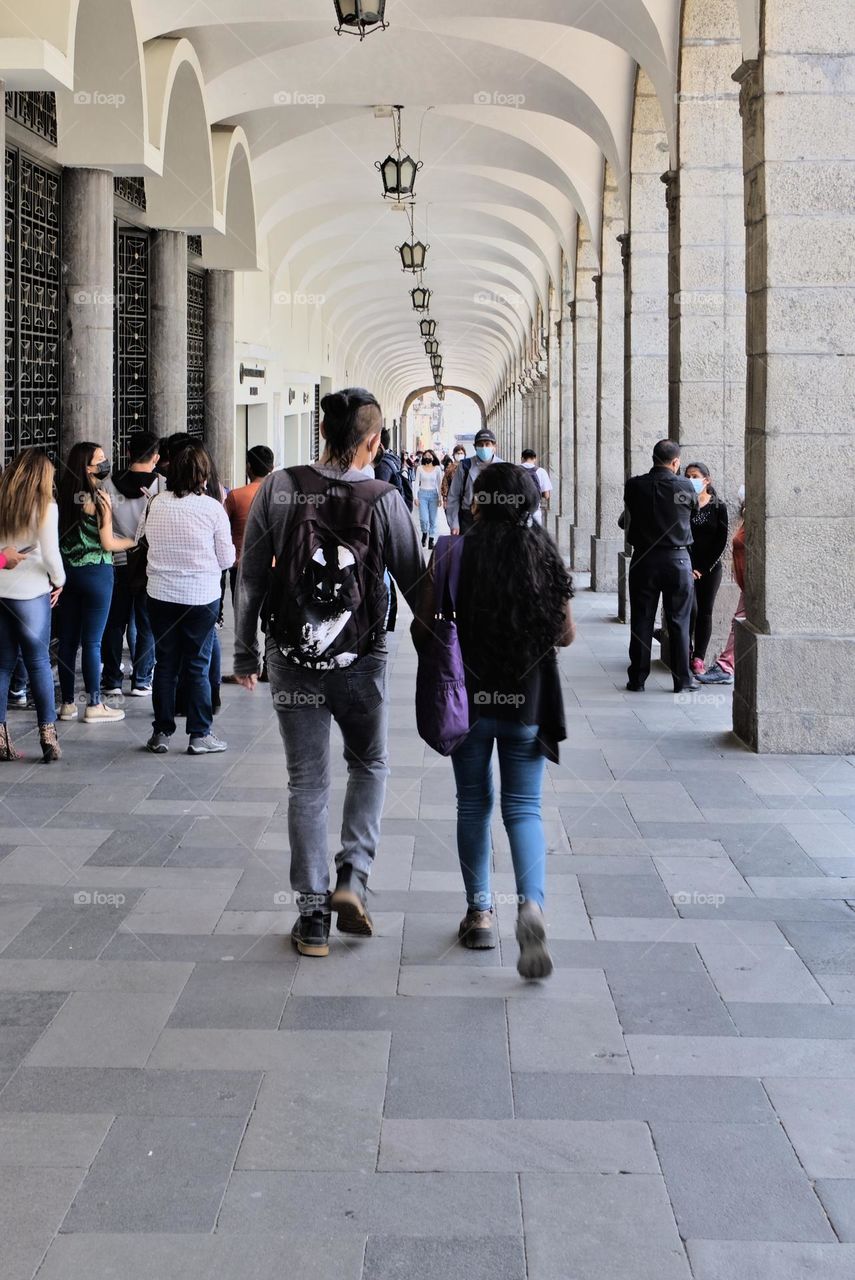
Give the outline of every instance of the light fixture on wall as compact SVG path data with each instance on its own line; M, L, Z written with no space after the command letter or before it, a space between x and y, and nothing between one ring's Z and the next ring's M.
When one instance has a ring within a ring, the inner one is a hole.
M396 250L401 258L403 271L418 273L424 269L427 251L430 246L421 241L414 241L414 207L411 203L407 209L410 227L410 241L398 246Z
M410 291L413 308L417 311L425 311L429 309L431 296L432 291L421 283Z
M438 353L439 349L439 343L437 339L433 338L425 341L424 345L425 351L429 356Z
M395 142L395 155L390 154L385 160L375 162L375 166L380 172L383 184L383 198L400 202L412 197L417 173L422 166L422 161L415 161L407 154L403 153L401 141L401 106L394 106L392 110Z
M436 322L434 319L426 318L421 320L419 325L421 334L425 338L432 338L435 336L436 328Z
M389 25L385 20L386 0L334 0L338 25L335 30L339 35L343 32L358 34L360 41L374 30L385 30Z

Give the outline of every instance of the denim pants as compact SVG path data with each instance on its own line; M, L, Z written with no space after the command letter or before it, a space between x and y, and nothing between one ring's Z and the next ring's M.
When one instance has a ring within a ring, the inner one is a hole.
M80 648L83 680L90 704L101 703L101 644L112 600L114 573L112 562L74 567L66 562L66 582L59 601L58 634L58 664L62 701L69 704L75 702L75 673L77 653Z
M151 686L154 663L154 641L148 616L147 598L144 592L135 596L130 591L127 565L116 565L112 599L101 648L103 667L102 681L104 688L122 687L122 656L125 632L127 631L133 665L132 686L136 688Z
M36 705L39 725L52 724L57 717L49 652L51 629L50 597L47 593L34 598L22 600L0 599L0 722L5 723L10 682L21 655L29 678L32 695Z
M182 676L186 706L186 727L190 737L204 737L210 732L213 719L210 677L211 655L220 603L219 598L205 605L189 605L158 600L148 596L149 615L155 642L156 663L153 680L153 728L155 733L174 734L176 728L175 719L176 697L179 675Z
M539 749L537 726L490 718L480 718L475 723L463 743L452 755L458 806L457 829L458 853L469 908L485 910L492 906L490 824L493 805L492 754L497 742L501 784L501 813L510 844L518 898L544 905L546 848L541 809L541 797L545 760Z
M420 490L418 496L418 507L421 532L432 538L436 537L437 516L439 501L439 495L434 491Z
M288 778L288 826L291 855L291 888L297 893L301 912L311 912L329 892L328 820L330 785L330 732L333 719L341 730L348 773L341 830L341 846L334 859L338 868L347 862L366 875L370 873L377 847L388 772L387 756L386 651L369 653L348 667L320 672L287 664L273 640L267 642L267 665L272 696L286 755Z

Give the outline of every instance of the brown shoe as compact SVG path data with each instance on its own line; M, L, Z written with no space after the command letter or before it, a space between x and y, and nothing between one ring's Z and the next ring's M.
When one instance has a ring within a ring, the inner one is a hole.
M493 912L488 910L474 910L470 909L460 924L458 934L461 944L468 949L493 949L496 945L495 925Z
M59 760L62 754L58 741L56 726L53 722L39 727L40 744L42 749L43 763L49 763Z
M0 761L16 761L24 758L17 752L11 739L6 724L2 723L0 726Z

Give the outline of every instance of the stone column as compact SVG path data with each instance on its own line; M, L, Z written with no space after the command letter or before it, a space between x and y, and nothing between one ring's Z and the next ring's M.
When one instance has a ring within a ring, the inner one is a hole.
M187 243L185 233L159 229L152 237L150 251L150 394L149 429L162 438L176 432L186 430L187 416Z
M598 262L587 228L580 223L577 243L575 333L575 381L574 522L571 533L571 561L574 571L588 571L591 564L591 540L595 532L597 471L597 378L598 310L594 277L597 273Z
M234 274L227 270L207 270L206 275L205 356L205 403L206 445L214 458L223 484L229 487L233 483L235 418L234 378Z
M561 317L559 329L560 361L560 422L559 455L553 502L558 502L554 522L554 533L562 554L570 556L570 532L574 519L575 481L574 477L575 419L574 331L575 327L575 272L570 270L570 265L565 261L562 277L561 302Z
M62 450L64 457L75 443L88 440L100 443L109 455L113 438L114 352L114 261L113 174L103 170L68 168L63 173L62 191L64 294L62 381Z
M848 753L855 751L855 701L852 696L855 661L855 509L852 483L852 407L855 400L852 252L855 217L847 184L852 172L852 121L843 81L834 74L844 52L851 15L849 0L829 0L810 27L810 53L805 53L805 28L794 6L766 0L762 60L743 64L738 72L744 133L748 362L746 440L746 621L737 627L734 730L749 746L761 752Z
M623 230L623 217L614 173L607 163L604 186L602 270L599 286L596 527L591 546L592 590L616 592L618 585L618 555L625 545L617 523L623 506L624 463L623 440L624 318L624 276L618 236Z
M0 156L3 162L0 166L0 206L5 212L6 204L5 161L6 123L5 110L0 121ZM0 440L5 440L5 359L0 359L0 426ZM0 353L5 352L5 271L0 280L0 336ZM5 103L5 81L0 80L0 103Z
M560 345L561 323L559 313L554 310L550 312L547 351L548 379L548 415L547 444L541 465L545 468L553 484L553 492L550 499L550 505L544 518L546 527L550 527L550 518L558 514L560 503L560 477L559 472L560 458L561 406L561 360Z
M629 231L624 231L617 236L620 249L623 279L624 315L623 338L624 362L623 387L623 462L624 480L630 476L632 388L632 344L632 295L631 240ZM631 556L628 540L624 537L622 550L618 552L617 566L618 588L618 618L625 623L629 620L628 594L628 572Z

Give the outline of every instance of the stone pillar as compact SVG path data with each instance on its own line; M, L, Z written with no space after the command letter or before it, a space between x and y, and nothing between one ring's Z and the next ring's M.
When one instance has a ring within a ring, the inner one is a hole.
M159 229L152 237L150 251L150 394L149 429L162 438L179 431L186 431L187 415L187 243L185 233Z
M561 303L561 319L559 329L560 361L560 422L559 457L553 502L558 501L554 521L554 533L562 554L570 556L570 532L574 519L575 481L574 477L575 423L574 331L575 327L575 271L571 271L570 264L565 261L562 276Z
M235 417L234 378L234 274L227 270L207 270L206 275L205 358L205 403L206 445L214 458L223 484L228 487L233 484Z
M113 433L114 360L114 267L113 174L103 170L68 168L63 172L62 197L64 274L63 278L62 449L64 457L75 443L88 440L101 444L107 453L111 452Z
M624 230L620 199L614 174L610 166L606 164L604 185L602 271L599 287L596 527L591 546L592 590L617 592L618 582L618 555L625 545L617 523L623 506L624 464L623 442L624 318L624 275L618 236Z
M591 563L591 540L595 532L597 469L597 378L598 310L594 277L597 273L598 262L587 228L580 222L577 242L575 332L575 382L574 521L571 534L571 561L574 571L589 571Z
M547 443L541 465L545 468L551 479L553 488L549 507L544 517L546 527L551 528L550 518L558 514L560 503L560 477L559 472L560 458L561 406L561 360L560 345L561 323L559 313L553 309L549 316L547 351L548 381L548 414Z
M512 426L510 438L509 460L518 456L522 446L520 442L523 434L523 407L524 401L518 376L513 385L512 402Z
M630 476L632 387L632 361L631 357L632 311L631 237L627 230L617 236L620 250L623 278L624 318L623 343L624 357L623 394L623 438L624 480ZM628 540L624 537L622 550L618 552L617 566L618 588L618 619L626 624L629 618L628 593L628 572L631 556Z
M744 132L748 362L746 440L746 621L737 627L734 729L749 746L761 752L848 753L855 751L855 507L851 482L852 408L855 397L852 254L855 216L847 186L852 170L852 122L843 79L833 76L846 40L849 0L830 0L810 28L810 53L805 53L805 28L793 6L767 0L761 61L744 63L737 73Z

